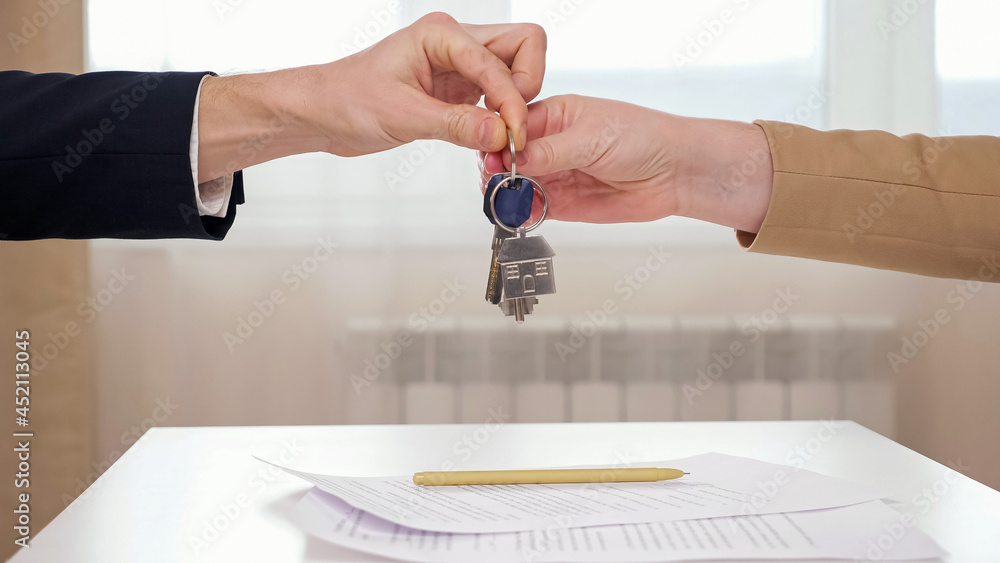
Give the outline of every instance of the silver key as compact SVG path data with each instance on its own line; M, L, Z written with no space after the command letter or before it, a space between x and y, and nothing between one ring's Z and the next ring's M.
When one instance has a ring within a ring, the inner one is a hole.
M524 178L531 182L542 197L544 205L538 220L530 226L516 228L502 224L497 216L495 205L496 189L490 196L487 209L495 222L493 245L493 257L486 295L487 300L499 305L505 316L514 316L517 323L523 323L525 315L532 313L534 305L538 303L537 296L555 293L554 273L552 267L552 257L556 254L542 236L527 237L525 233L538 227L547 217L549 202L542 184L533 178L516 174L516 154L512 132L508 130L511 158L511 168L509 177L512 182L519 178Z
M502 296L502 286L501 271L498 259L501 247L505 239L508 239L514 235L510 231L495 225L492 243L492 255L486 293L486 300L495 305L501 304Z
M531 313L539 295L552 294L556 292L552 259L555 253L544 238L540 236L525 236L525 228L518 228L517 236L503 240L497 261L500 267L502 280L503 298L500 307L506 316L514 316L518 323L524 322L524 316Z
M535 297L528 298L522 297L518 298L505 300L500 303L500 307L505 316L514 316L517 323L523 323L525 315L533 313L533 306L539 302Z

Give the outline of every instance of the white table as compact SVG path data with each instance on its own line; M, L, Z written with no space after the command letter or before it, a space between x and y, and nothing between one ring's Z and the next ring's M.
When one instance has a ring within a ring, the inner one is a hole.
M439 468L448 459L462 469L614 463L621 460L647 461L673 459L713 450L778 463L805 462L803 467L834 476L886 486L897 492L898 510L912 512L918 525L952 553L951 562L1000 562L1000 493L852 422L709 422L552 424L363 426L152 428L98 481L34 538L31 548L15 555L14 562L93 561L97 562L210 561L240 562L327 561L380 561L384 560L343 550L302 534L285 516L311 485L261 464L250 455L283 461L300 470L351 475L392 475ZM205 542L196 552L191 537Z

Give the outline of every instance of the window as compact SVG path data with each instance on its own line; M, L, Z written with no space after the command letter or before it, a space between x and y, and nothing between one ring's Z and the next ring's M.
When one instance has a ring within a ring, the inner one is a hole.
M826 128L825 111L810 110L808 105L824 87L825 60L824 43L825 3L820 0L713 0L705 2L664 2L660 0L568 0L562 1L512 0L512 21L529 21L543 25L549 38L546 75L540 98L569 93L616 99L676 114L738 120L769 119L791 121L819 128ZM569 245L604 246L620 244L706 244L736 247L732 229L674 216L651 224L588 225L555 223L546 225L542 232L558 249Z
M668 2L645 0L539 2L531 0L513 0L513 21L532 21L545 26L549 41L546 81L541 97L562 93L576 93L618 99L678 114L742 120L787 118L823 78L823 2L816 0L718 0L707 2ZM809 125L823 126L821 114L808 118Z
M1000 19L1000 3L990 0L942 0L936 4L936 61L940 92L939 108L941 128L951 134L975 134L1000 135L1000 62L1000 38L995 29Z
M88 7L88 46L90 69L255 71L330 61L358 51L430 11L440 8L465 21L532 21L544 25L549 35L548 73L541 97L568 92L614 98L680 114L742 120L779 119L824 128L830 125L827 108L829 7L823 0L714 0L706 2L664 2L657 0L499 0L485 4L442 0L358 0L351 2L292 0L280 3L245 0L90 0ZM487 245L491 230L482 216L474 152L429 140L366 157L347 159L317 154L292 157L254 167L246 176L247 202L227 240L231 244L312 243L317 236L329 236L350 245L434 246ZM542 233L557 247L628 244L734 244L731 230L680 218L669 218L651 225L584 225L550 222Z

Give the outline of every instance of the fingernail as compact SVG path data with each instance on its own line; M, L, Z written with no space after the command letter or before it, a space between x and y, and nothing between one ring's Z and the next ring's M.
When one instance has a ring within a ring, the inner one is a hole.
M492 150L493 144L496 137L494 130L492 119L483 119L479 128L479 140L482 146L487 150Z

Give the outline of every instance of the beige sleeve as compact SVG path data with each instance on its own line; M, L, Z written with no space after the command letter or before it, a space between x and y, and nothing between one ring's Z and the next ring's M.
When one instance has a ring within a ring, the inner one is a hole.
M774 169L772 196L760 233L737 232L738 242L752 252L796 256L941 277L987 280L997 274L1000 248L1000 138L981 136L931 138L917 134L900 137L881 131L822 131L780 122L756 121L768 137Z

